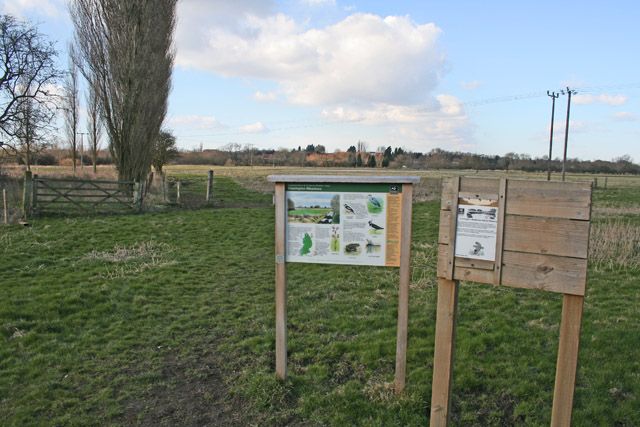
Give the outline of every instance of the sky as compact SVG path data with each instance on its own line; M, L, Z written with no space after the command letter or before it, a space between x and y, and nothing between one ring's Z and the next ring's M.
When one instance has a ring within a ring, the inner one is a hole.
M435 148L500 156L510 152L538 157L548 155L552 99L546 91L577 90L571 99L568 147L568 158L610 160L625 155L640 163L640 4L636 1L455 1L227 0L179 0L175 38L176 57L166 125L176 136L180 149L219 148L232 143L264 149L293 148L322 144L329 151L344 150L362 140L371 151L383 146L401 147L411 151L427 152ZM36 23L42 33L57 42L62 66L66 63L66 47L73 33L66 0L0 0L0 11ZM562 158L568 97L561 95L556 101L554 127L553 158Z

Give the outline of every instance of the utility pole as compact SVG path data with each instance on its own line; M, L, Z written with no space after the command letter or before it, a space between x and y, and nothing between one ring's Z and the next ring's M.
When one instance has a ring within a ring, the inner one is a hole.
M571 96L578 92L567 87L566 92L563 90L561 90L562 95L567 94L568 96L567 110L565 132L564 151L562 167L562 181L565 182L565 172L566 168L565 167L567 155L568 138L569 126L570 110L571 100Z
M555 100L561 95L555 92L551 92L547 91L547 95L552 98L552 108L551 119L550 136L549 149L548 162L548 166L547 181L550 181L551 177L551 173L552 151L553 140L554 122Z

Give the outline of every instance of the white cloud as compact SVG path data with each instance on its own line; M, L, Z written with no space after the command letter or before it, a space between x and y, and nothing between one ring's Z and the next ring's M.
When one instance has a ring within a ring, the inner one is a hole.
M625 111L621 111L613 114L613 118L618 121L634 122L640 120L640 117L636 114L631 112Z
M313 6L327 6L327 5L331 6L335 6L336 3L335 0L301 0L301 3L306 5Z
M12 15L22 19L26 17L29 13L34 13L54 18L60 18L66 14L67 6L65 1L59 0L7 0L0 8L2 13Z
M239 129L241 133L249 133L253 134L260 133L265 133L269 132L269 130L266 125L265 125L261 122L255 122L257 123L250 124L243 126Z
M480 87L482 84L481 82L477 80L472 80L474 81L462 82L461 81L461 85L463 89L468 90L474 90Z
M256 91L254 94L254 99L255 99L260 102L271 102L277 100L277 93L272 91L268 92Z
M405 104L424 101L436 86L440 76L444 71L444 58L435 45L441 29L432 24L415 25L408 17L382 17L366 14L354 14L335 24L321 29L304 29L291 18L282 14L263 16L246 14L241 17L237 26L197 28L198 22L186 22L184 16L179 22L176 63L180 66L209 70L226 76L268 79L276 81L290 102L308 105L375 103ZM185 38L181 25L189 28L192 33L207 34L195 44L193 37Z
M578 94L572 97L575 104L582 105L587 105L591 104L600 103L612 106L616 106L623 105L628 100L628 96L621 95L599 94L601 95L582 94Z
M198 115L182 115L169 118L168 123L173 126L190 128L197 129L222 129L226 127L219 121L213 116Z

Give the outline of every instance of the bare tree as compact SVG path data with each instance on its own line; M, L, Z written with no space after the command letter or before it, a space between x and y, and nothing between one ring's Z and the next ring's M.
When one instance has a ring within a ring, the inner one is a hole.
M174 54L172 46L176 0L139 1L121 0L75 0L70 7L76 33L75 38L82 59L81 70L88 81L96 81L99 89L100 107L109 141L109 148L121 180L143 180L150 170L153 157L153 149L166 114Z
M44 110L50 112L55 110L56 96L50 90L52 85L58 81L62 74L56 67L55 60L57 53L52 44L32 26L18 21L10 15L0 15L0 146L11 146L11 141L25 132L23 127L25 111L34 109L34 103L39 105Z
M71 149L73 173L75 175L76 171L77 157L77 140L79 117L79 87L78 76L77 55L75 47L73 43L69 43L68 47L69 51L69 67L64 82L63 114L64 118L66 135Z
M102 125L100 120L99 87L96 81L88 83L87 90L86 104L87 106L87 125L89 144L91 151L93 170L94 176L97 172L97 158L100 145L100 141L102 134Z
M160 174L162 174L162 167L179 154L176 147L176 139L170 130L164 129L159 132L160 133L154 148L153 167Z
M14 156L30 170L36 155L48 147L53 128L52 124L55 117L55 109L51 108L45 103L39 103L36 99L28 98L20 104L17 116L18 124L15 130L13 148Z

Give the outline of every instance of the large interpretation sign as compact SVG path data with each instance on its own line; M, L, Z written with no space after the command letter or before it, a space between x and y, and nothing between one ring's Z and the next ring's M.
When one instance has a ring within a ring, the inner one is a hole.
M411 228L413 187L421 178L413 176L392 176L274 175L267 178L275 184L274 202L275 206L275 367L277 377L284 380L287 375L287 313L286 306L287 284L287 263L307 263L340 264L388 267L399 267L398 308L395 377L395 392L401 392L405 387L408 320L408 299L410 276Z
M402 184L370 183L366 184L340 183L287 183L286 188L287 218L286 241L286 261L294 262L389 266L396 267L400 265L400 244L402 201Z

